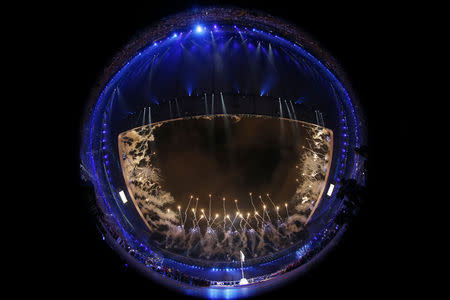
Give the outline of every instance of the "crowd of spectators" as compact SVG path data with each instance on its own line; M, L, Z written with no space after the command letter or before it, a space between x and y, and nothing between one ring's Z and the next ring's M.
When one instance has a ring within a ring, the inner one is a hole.
M336 197L343 199L343 203L342 208L336 218L331 222L306 245L297 251L298 255L298 259L277 272L257 277L247 279L249 284L261 282L267 280L294 270L309 261L325 247L335 236L344 223L348 223L351 217L355 214L355 210L360 204L364 197L365 187L360 185L354 179L345 179ZM190 285L202 287L213 286L234 286L239 285L239 281L212 281L190 275L176 268L164 266L162 257L146 248L137 250L138 247L132 247L123 236L117 232L121 232L110 219L109 215L105 215L96 205L96 210L92 211L99 221L99 228L103 236L109 236L131 256L137 261L152 270L167 278L170 278ZM129 236L130 240L134 240L133 236ZM137 240L134 241L139 244Z
M195 11L180 14L170 18L136 41L134 47L136 51L149 42L149 34L153 37L158 36L162 38L176 28L187 26L200 22L224 21L235 22L241 24L245 22L257 24L269 31L273 28L283 33L287 36L291 36L303 46L310 48L319 49L311 39L307 38L294 27L280 20L267 15L245 10L224 8L213 8L202 10L202 15ZM248 279L249 284L264 281L291 271L303 265L323 249L336 234L342 224L347 221L348 211L353 211L359 204L363 195L364 189L351 179L342 181L342 188L337 196L345 200L344 208L332 225L317 235L308 249L302 252L298 259L275 273ZM120 230L114 227L103 213L99 212L95 215L100 219L99 228L104 236L108 236L126 251L130 256L150 269L166 277L195 286L231 286L238 285L240 281L211 281L190 275L177 269L164 266L161 257L154 253L140 251L134 248L119 234ZM359 154L367 159L367 151L359 148ZM121 66L118 59L116 65L112 64L110 68L117 68ZM333 61L328 58L323 61Z
M326 66L339 73L339 69L331 56L326 53L307 33L301 31L296 27L283 20L258 11L234 8L214 7L208 7L210 8L196 9L176 14L162 20L156 25L149 29L139 37L134 40L115 57L109 68L105 70L105 74L116 71L120 68L127 53L136 53L148 45L159 41L172 35L174 30L178 30L184 28L190 28L195 24L199 24L226 23L244 27L256 26L260 29L275 35L283 36L287 39L294 41L302 47L320 57Z
M152 251L145 251L145 254L131 246L122 236L117 233L117 229L106 220L102 214L99 228L104 236L108 235L131 256L137 261L153 271L158 273L164 277L173 279L183 283L199 287L218 286L235 286L239 285L239 281L212 281L193 276L172 267L163 266L163 261L161 257ZM262 276L247 279L249 284L261 282L289 272L299 267L308 261L324 248L335 235L340 227L338 226L333 227L331 223L329 226L314 237L311 242L296 252L301 253L296 261L286 266L282 269L276 272Z
M130 244L120 235L116 232L118 231L113 228L114 227L102 218L100 221L99 228L103 235L109 235L114 240L116 244L122 247L131 256L137 261L145 266L150 269L160 274L165 277L169 278L188 284L202 287L211 285L209 281L193 276L187 274L181 271L174 268L167 267L162 264L162 258L155 253L151 251L145 251L151 254L150 255L142 253L142 252L130 246Z
M366 186L367 182L368 164L368 153L369 151L367 146L363 146L355 149L355 153L362 159L362 167L360 171L363 177L358 180L351 178L343 179L337 195L338 198L343 200L343 206L336 218L336 223L341 224L348 223L357 215L362 203L367 196L368 191Z
M242 111L250 115L263 115L277 117L280 115L278 97L272 96L248 95L242 95L223 92L223 102L226 108L227 114L234 114L243 115ZM184 118L196 116L207 112L202 108L206 105L203 91L200 95L184 96L177 97L177 102L182 108L182 112L176 114L170 109L170 105L150 104L152 122L158 122L175 118ZM316 124L315 111L315 107L302 103L296 103L290 99L282 99L292 103L292 117L288 116L286 111L283 116L309 123ZM141 116L144 109L144 107L123 119L124 124L132 124L135 126L142 126L143 120ZM212 114L221 114L223 109L217 106ZM159 99L159 103L170 103L174 99ZM212 94L207 94L208 101L211 101Z
M346 179L342 181L342 185L336 197L343 199L343 206L336 218L331 222L306 245L297 251L298 255L298 259L277 272L257 277L247 279L249 284L261 282L267 280L294 270L309 261L325 247L335 236L344 223L347 223L352 216L364 197L365 191L365 187L360 185L353 179ZM110 222L109 215L105 215L97 205L92 213L97 217L99 228L103 236L109 236L131 256L140 263L165 277L170 278L188 284L201 287L214 286L234 286L239 285L239 281L211 281L190 275L175 268L171 268L163 265L163 260L158 254L147 249L144 251L139 250L132 246L119 234L120 230L114 226L114 222ZM367 155L363 158L367 159ZM133 240L135 238L129 237Z

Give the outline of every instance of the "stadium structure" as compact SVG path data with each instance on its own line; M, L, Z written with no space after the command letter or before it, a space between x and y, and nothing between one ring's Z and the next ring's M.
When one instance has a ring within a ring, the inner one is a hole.
M93 90L82 128L81 162L82 176L93 186L97 219L103 238L129 264L150 278L188 295L210 298L236 298L254 295L273 288L307 270L309 264L334 244L345 230L347 224L340 222L344 200L337 196L342 180L350 178L364 185L363 163L353 150L367 143L365 122L359 104L338 64L309 36L291 24L263 13L233 8L212 7L185 12L166 18L150 28L123 48L106 69L98 84ZM260 179L266 168L271 172L269 177Z

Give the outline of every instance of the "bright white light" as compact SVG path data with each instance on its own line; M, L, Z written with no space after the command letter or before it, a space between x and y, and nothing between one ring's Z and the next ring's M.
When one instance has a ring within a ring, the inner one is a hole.
M196 32L201 33L203 30L203 28L199 25L197 25L196 28Z
M333 192L334 188L334 185L332 184L330 184L327 194L329 196L331 196Z
M240 250L240 258L243 263L245 261L245 257L244 253Z
M125 191L120 191L119 194L121 199L124 204L128 202L128 201L124 192Z

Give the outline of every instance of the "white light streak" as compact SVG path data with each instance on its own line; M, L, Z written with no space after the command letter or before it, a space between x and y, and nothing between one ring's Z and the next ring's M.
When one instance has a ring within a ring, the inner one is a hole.
M119 192L120 197L121 199L124 204L128 202L128 201L125 194L123 190Z
M331 183L327 192L327 196L331 196L333 192L334 188L334 185L332 184Z

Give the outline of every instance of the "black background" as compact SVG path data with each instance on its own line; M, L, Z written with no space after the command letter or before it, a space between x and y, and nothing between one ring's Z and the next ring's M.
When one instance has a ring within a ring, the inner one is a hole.
M393 207L404 201L385 185L392 169L400 168L397 158L391 158L392 140L400 138L388 134L395 122L395 131L400 132L401 138L407 140L406 124L398 121L398 108L404 102L393 94L393 80L399 72L402 53L396 46L401 43L403 23L392 7L366 3L360 6L348 5L274 0L270 1L228 1L227 3L243 8L258 9L296 24L315 38L342 66L351 82L352 87L362 104L369 122L370 160L369 168L370 192L358 218L333 252L306 275L280 289L260 296L266 298L285 297L356 298L392 294L391 288L398 285L398 279L406 270L398 246L402 229L394 218ZM53 13L48 36L51 41L48 51L55 66L48 74L46 79L54 84L56 99L47 103L59 114L46 123L64 122L65 133L70 130L71 135L64 134L64 153L57 156L67 175L55 180L63 182L59 188L65 191L65 196L54 201L58 208L49 224L56 231L48 232L50 246L44 246L52 253L47 260L51 270L40 287L45 291L56 291L56 286L62 287L61 296L66 295L122 298L182 296L143 277L124 265L120 259L101 239L90 216L84 188L79 181L79 138L81 118L90 91L113 56L135 36L163 17L194 7L223 4L218 1L149 1L145 4L111 3L101 6L72 6L60 7Z

